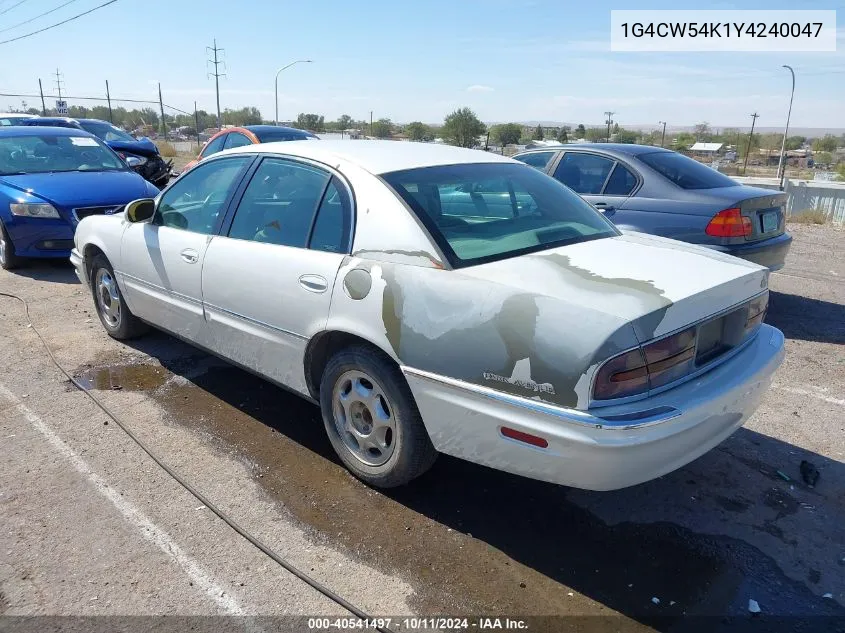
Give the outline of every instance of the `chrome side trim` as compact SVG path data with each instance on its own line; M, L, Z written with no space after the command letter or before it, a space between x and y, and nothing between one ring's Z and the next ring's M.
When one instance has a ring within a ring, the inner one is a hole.
M635 411L628 414L603 417L597 416L585 411L563 407L502 392L479 385L403 365L399 367L403 373L471 392L506 404L527 409L533 412L553 416L566 422L599 429L622 430L641 428L665 422L681 415L681 411L672 407L651 407L642 411Z
M308 341L309 337L272 325L267 323L215 305L207 302L203 304L205 308L217 311L252 324L290 336L304 341Z
M203 305L201 300L185 295L152 283L121 271L115 270L115 274L123 278L130 280L135 283L160 292L171 295L189 303L200 306Z

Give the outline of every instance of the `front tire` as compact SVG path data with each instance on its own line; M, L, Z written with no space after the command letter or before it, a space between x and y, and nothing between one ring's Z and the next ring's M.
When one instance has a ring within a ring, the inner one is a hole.
M335 451L351 473L369 485L380 488L390 488L406 484L428 470L438 455L430 440L410 390L398 367L381 353L365 346L356 346L336 353L328 363L323 373L320 386L320 404L325 428Z
M0 267L5 270L12 270L21 266L24 259L16 255L14 245L4 225L0 221Z
M148 326L132 314L125 302L120 291L112 266L104 255L100 254L94 257L91 262L90 274L91 286L96 310L102 324L109 335L116 339L121 340L135 338L147 332Z

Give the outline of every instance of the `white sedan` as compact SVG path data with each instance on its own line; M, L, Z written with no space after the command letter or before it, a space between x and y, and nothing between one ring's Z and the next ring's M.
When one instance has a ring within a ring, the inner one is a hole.
M783 333L763 323L768 301L768 272L763 267L700 247L643 234L623 233L568 188L525 164L492 154L432 144L360 141L335 143L270 143L227 150L190 169L154 199L134 201L120 215L87 217L78 225L71 259L82 282L90 286L103 327L118 340L140 335L152 324L319 404L331 444L353 475L382 488L404 484L426 471L441 452L525 476L587 489L606 490L634 485L679 468L724 440L756 409L784 355Z

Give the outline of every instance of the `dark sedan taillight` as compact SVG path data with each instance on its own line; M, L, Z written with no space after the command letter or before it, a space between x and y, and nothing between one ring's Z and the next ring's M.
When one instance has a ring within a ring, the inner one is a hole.
M753 229L750 217L742 216L740 208L729 208L718 212L710 221L705 230L706 234L715 237L743 237L753 234Z
M611 359L600 368L595 381L594 394L595 399L619 398L644 393L651 389L665 385L683 376L692 370L695 360L696 327L692 327Z

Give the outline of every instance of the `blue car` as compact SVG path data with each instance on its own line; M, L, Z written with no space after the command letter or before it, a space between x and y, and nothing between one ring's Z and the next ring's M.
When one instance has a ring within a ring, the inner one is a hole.
M111 214L120 211L125 204L135 199L156 196L159 190L135 172L111 149L95 136L80 130L68 128L11 126L0 129L0 266L8 270L18 267L28 258L68 258L72 249L75 228L81 218L94 214Z
M158 147L148 138L137 139L122 129L106 121L94 119L76 119L68 117L36 117L17 123L18 125L74 128L94 134L114 150L137 172L160 189L167 185L171 176L172 161L165 161L160 154Z
M514 158L546 173L569 187L601 211L620 229L653 234L699 245L745 259L775 270L783 267L793 238L785 230L786 193L743 185L709 167L681 154L657 147L628 144L599 143L551 146L518 154Z

